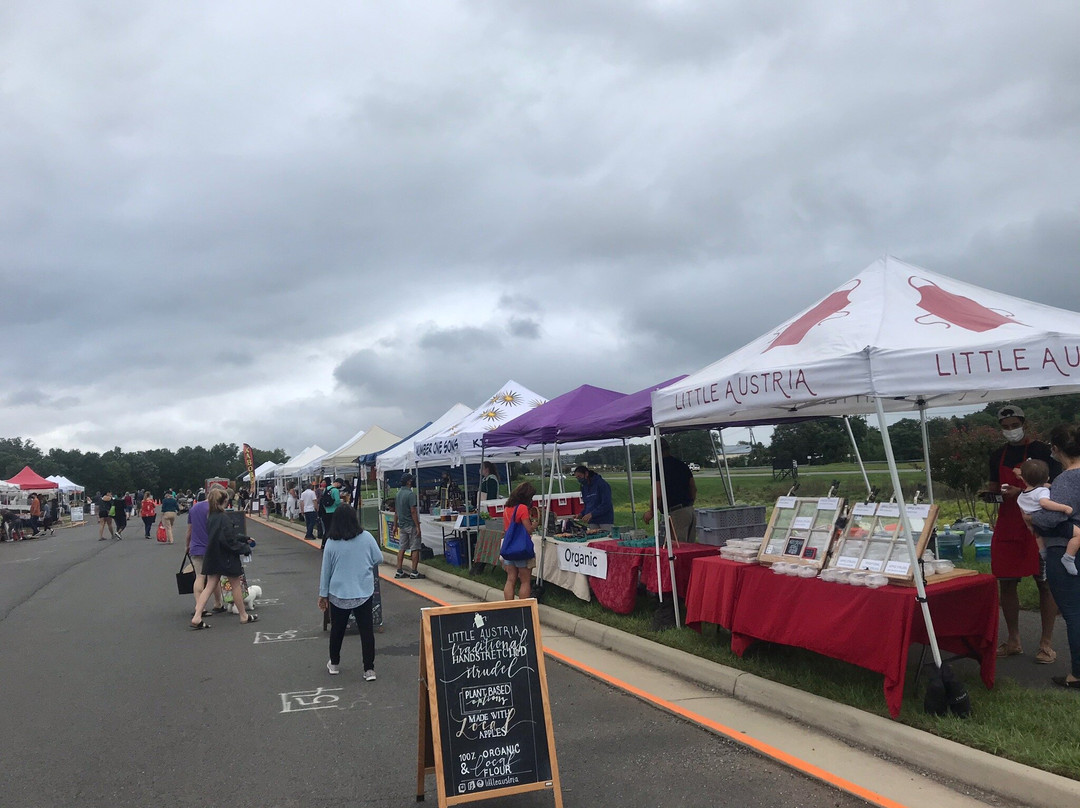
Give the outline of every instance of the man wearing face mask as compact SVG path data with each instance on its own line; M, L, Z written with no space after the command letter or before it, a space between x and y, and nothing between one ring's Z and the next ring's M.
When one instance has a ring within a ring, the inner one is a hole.
M1006 444L990 456L989 492L1001 492L1001 501L991 543L991 570L999 582L999 599L1007 630L1007 639L998 647L997 656L1004 657L1023 654L1019 633L1019 607L1018 586L1021 579L1029 575L1034 576L1039 592L1042 629L1039 649L1033 660L1041 664L1052 664L1057 657L1052 645L1052 635L1057 609L1046 581L1045 562L1040 557L1034 536L1026 526L1016 499L1026 488L1016 470L1026 459L1039 459L1049 464L1051 480L1061 471L1061 465L1051 458L1050 446L1027 436L1024 429L1025 417L1022 409L1014 405L1006 405L996 413Z

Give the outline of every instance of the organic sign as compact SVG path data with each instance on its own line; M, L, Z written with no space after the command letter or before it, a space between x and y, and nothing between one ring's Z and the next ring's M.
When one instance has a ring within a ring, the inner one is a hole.
M552 789L557 808L562 806L543 655L539 644L539 618L535 599L471 604L422 610L420 713L417 800L423 800L425 773L435 771L440 807L537 790Z

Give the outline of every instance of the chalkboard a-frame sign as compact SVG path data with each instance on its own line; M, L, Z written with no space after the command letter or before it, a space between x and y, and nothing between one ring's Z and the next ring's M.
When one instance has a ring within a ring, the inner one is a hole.
M540 790L552 790L556 808L562 808L562 801L536 599L422 609L420 663L417 801L424 800L426 774L435 772L439 807Z

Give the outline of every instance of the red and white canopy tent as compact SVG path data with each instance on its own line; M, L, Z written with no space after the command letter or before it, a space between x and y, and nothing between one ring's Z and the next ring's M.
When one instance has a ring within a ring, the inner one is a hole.
M9 484L17 486L20 490L27 491L39 491L54 490L59 488L59 484L43 477L35 472L29 466L25 466L20 472L5 482Z
M913 569L917 562L884 413L925 411L927 407L977 405L991 401L1080 392L1080 314L989 291L885 256L811 307L728 356L653 394L653 422L657 429L716 426L750 420L782 421L805 416L876 414L883 437L894 490L904 524ZM915 576L936 663L941 662L920 576Z

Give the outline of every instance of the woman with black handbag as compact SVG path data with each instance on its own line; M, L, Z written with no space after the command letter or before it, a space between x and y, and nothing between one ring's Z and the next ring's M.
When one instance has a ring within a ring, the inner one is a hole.
M525 482L516 487L505 503L503 515L505 533L500 550L501 561L507 573L507 579L503 589L504 599L509 601L514 599L515 584L521 583L518 593L521 599L531 598L531 570L535 567L536 561L531 538L533 529L529 513L536 491L532 484Z
M246 537L237 534L232 522L225 513L225 504L229 496L223 488L212 488L207 498L209 509L207 520L208 542L202 565L202 574L206 576L226 576L234 593L242 594L243 588L242 580L243 570L241 556L250 553L250 545ZM206 585L201 592L190 627L197 630L211 627L202 620L203 610L217 587ZM242 624L254 622L258 619L258 614L246 612L243 596L234 596L233 600Z

